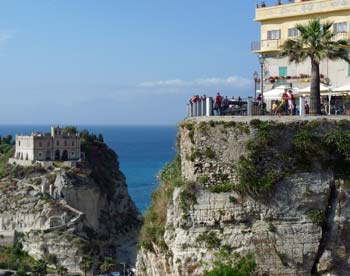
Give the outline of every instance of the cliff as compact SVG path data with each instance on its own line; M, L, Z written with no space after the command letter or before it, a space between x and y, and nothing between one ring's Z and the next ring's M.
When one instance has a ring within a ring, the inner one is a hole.
M69 271L81 272L80 263L82 256L91 256L94 260L94 266L97 266L104 256L111 256L119 262L125 262L131 265L135 263L136 255L136 248L141 221L141 217L129 195L124 175L120 172L118 160L116 154L102 142L90 142L84 144L82 149L86 157L76 168L63 167L63 163L55 162L53 167L46 169L39 167L24 167L2 164L0 187L0 242L4 245L11 245L14 241L19 242L23 245L23 249L36 259L46 259L55 255L59 265L65 266ZM3 154L2 159L11 154L11 149L8 154Z
M228 271L250 271L243 275L347 275L350 270L350 202L349 198L350 188L350 121L343 120L310 118L306 121L295 118L262 118L263 121L241 117L211 120L207 118L188 119L180 125L178 140L179 154L176 160L165 168L161 175L162 183L155 193L142 230L137 261L137 275L224 275L210 273L224 268Z

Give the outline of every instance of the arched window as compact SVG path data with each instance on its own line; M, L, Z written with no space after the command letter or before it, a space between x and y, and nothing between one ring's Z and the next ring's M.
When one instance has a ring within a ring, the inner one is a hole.
M20 139L18 142L18 146L22 145L21 144Z
M59 146L59 140L57 140L56 145Z

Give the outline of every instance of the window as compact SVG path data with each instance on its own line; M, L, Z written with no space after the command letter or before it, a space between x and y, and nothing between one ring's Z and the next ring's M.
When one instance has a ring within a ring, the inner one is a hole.
M76 154L73 152L71 152L71 155L74 156Z
M283 67L279 67L279 76L284 77L288 76L287 75L287 67L281 66Z
M280 67L279 68L279 76L282 77L287 77L287 68L286 66L282 66ZM280 80L279 81L280 84L284 84L287 83L287 80L284 78Z
M74 141L72 141L72 146L74 146Z
M280 39L280 30L271 30L267 32L267 39L269 40L273 40Z
M48 140L47 144L48 148L50 146L50 142Z
M65 139L64 144L64 146L67 146L67 141Z
M348 77L350 77L350 63L348 63Z
M18 146L22 145L21 144L19 140L18 142Z
M296 28L289 28L288 31L288 37L295 37L299 36L299 30Z
M59 146L59 141L57 139L56 145Z
M347 22L341 22L339 23L334 23L333 28L334 26L334 32L337 33L346 33L348 31Z
M42 142L39 142L39 147L42 147Z

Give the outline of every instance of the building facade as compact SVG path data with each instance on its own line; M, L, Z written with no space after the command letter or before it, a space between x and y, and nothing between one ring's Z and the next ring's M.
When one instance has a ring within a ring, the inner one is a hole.
M260 22L261 26L261 36L260 41L252 42L252 52L266 56L265 65L264 86L266 90L278 85L290 83L291 85L299 88L303 88L309 86L311 67L309 60L301 64L289 63L288 57L281 57L280 53L281 47L286 40L298 36L298 30L295 28L296 24L307 24L310 19L319 18L323 21L330 21L334 23L333 30L336 34L336 39L350 39L349 31L350 27L350 0L297 0L293 1L276 1L276 5L272 6L267 6L264 4L257 5L255 21ZM344 61L332 61L326 59L320 63L321 80L326 83L330 81L333 87L339 87L350 83L350 65Z
M63 129L59 127L51 127L51 133L33 133L30 135L16 135L16 147L14 159L20 160L35 161L75 161L80 159L81 153L81 145L80 138L79 134L64 133Z

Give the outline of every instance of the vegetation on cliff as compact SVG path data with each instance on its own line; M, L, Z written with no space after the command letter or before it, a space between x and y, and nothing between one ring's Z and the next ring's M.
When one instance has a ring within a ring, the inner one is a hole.
M272 191L275 184L280 181L289 174L300 171L308 171L317 169L319 162L324 169L333 169L337 175L350 175L350 121L342 121L334 122L324 121L320 128L320 121L305 121L286 124L278 123L271 121L265 122L258 120L252 120L250 123L251 127L256 128L257 132L256 136L248 141L246 146L248 153L246 156L241 156L238 165L239 183L237 187L240 192L247 193L253 195L261 195Z
M224 251L226 250L221 250L218 255L218 260L214 261L214 265L212 269L204 272L204 276L250 276L254 275L255 270L256 266L255 258L253 254L248 254L242 257L238 254L234 254Z
M181 160L179 154L173 161L166 165L166 167L161 171L159 176L160 180L160 185L156 191L152 194L150 206L144 216L144 224L142 228L140 233L139 248L142 247L148 250L153 251L153 243L163 249L166 249L166 245L164 241L164 237L166 219L168 202L169 202L173 194L175 187L181 186L184 182L181 176Z

